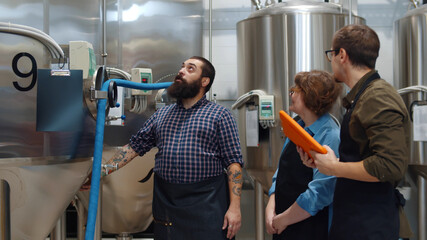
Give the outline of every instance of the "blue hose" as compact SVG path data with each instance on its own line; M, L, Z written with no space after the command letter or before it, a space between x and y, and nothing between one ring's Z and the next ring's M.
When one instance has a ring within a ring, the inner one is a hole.
M89 200L88 214L86 230L85 236L85 240L90 240L94 239L94 235L97 211L98 206L98 202L100 183L101 166L102 162L103 143L105 120L105 111L106 107L107 99L99 99L97 105L97 114L96 127L95 140L91 184ZM101 91L108 91L108 88L111 81L114 81L118 86L136 89L145 90L155 90L159 89L168 88L173 82L159 83L137 83L125 80L119 79L111 79L103 83Z

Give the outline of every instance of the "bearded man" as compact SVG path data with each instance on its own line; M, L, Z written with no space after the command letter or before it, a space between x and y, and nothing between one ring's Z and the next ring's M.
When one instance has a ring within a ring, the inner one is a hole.
M209 61L202 57L194 56L184 62L173 83L167 90L170 96L177 99L177 103L163 107L157 111L145 122L140 130L130 138L130 143L121 148L107 164L117 164L118 170L139 155L142 156L152 148L157 146L158 152L155 157L154 176L153 214L154 220L154 234L156 240L171 239L175 240L208 239L216 240L221 239L232 239L239 230L241 225L240 198L243 180L242 175L243 162L236 123L230 111L224 107L207 100L204 94L211 88L215 75L215 69ZM111 170L107 173L103 170L102 175L110 174Z

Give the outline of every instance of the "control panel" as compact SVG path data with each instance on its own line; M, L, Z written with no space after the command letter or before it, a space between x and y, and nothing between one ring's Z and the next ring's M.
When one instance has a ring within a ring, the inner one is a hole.
M140 83L152 83L152 70L149 68L132 68L131 71L131 79L133 82ZM151 95L152 93L152 91L150 90L146 90L132 89L132 94L133 96L138 95Z
M69 41L70 70L83 70L83 79L91 79L95 73L96 67L96 59L93 48L92 44L88 42L84 41Z
M260 121L265 120L274 120L274 96L272 95L263 95L259 96L259 119Z

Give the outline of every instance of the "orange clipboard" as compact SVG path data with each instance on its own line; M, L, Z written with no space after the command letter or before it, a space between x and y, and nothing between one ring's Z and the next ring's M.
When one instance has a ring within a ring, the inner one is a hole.
M301 147L305 152L309 154L310 157L309 151L312 150L324 154L328 151L322 146L308 133L293 119L285 112L282 109L279 113L284 134L296 145Z

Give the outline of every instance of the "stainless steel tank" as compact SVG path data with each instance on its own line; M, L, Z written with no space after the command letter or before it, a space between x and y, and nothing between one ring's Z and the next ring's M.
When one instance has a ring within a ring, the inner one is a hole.
M271 185L271 179L277 167L284 140L280 125L280 120L278 114L279 110L284 110L288 112L289 102L288 92L290 87L294 84L294 77L297 72L317 69L331 71L331 65L325 58L324 51L331 48L332 37L335 31L349 23L349 15L347 10L336 4L310 1L290 1L271 5L264 9L253 12L249 17L237 23L238 59L238 86L239 96L255 89L259 89L270 95L274 95L275 113L275 126L265 129L259 128L259 147L246 147L246 107L240 108L238 122L240 138L247 171L254 179L262 184L264 191L268 190ZM353 15L351 23L364 23L364 19ZM336 114L340 115L339 109Z
M31 85L31 77L20 78L13 72L12 63L14 56L21 52L27 52L34 56L38 68L50 68L51 58L49 53L43 45L37 41L22 36L0 33L0 99L3 103L0 107L0 179L6 179L10 186L12 239L25 239L38 240L45 239L71 201L90 170L92 162L95 126L95 121L89 111L85 111L83 129L76 131L41 132L36 130L37 102L37 84L27 91L19 91L13 86L14 81L25 87ZM69 41L80 40L92 43L98 66L106 60L107 66L117 68L130 73L131 68L145 67L153 69L153 80L170 81L178 71L181 63L187 58L194 55L202 55L203 1L168 1L130 0L118 1L63 1L24 0L0 2L0 21L30 26L46 32L62 46L67 45ZM143 184L133 181L144 177L153 165L152 153L135 162L136 167L124 169L106 178L104 186L106 217L102 219L104 231L112 233L144 231L151 220L151 203L152 185L150 181ZM124 126L106 126L104 140L106 157L115 148L127 143L131 135L137 131L148 117L155 111L155 90L152 95L147 97L147 110L141 114L129 113L130 105L125 105L126 122ZM32 62L24 56L17 65L22 74L32 70ZM106 56L103 47L103 16L105 16ZM101 11L104 2L107 14Z
M427 105L427 59L426 61L427 52L427 5L423 5L409 11L401 18L394 22L394 86L401 94L412 116L412 107L416 105ZM427 187L426 183L427 175L427 146L426 141L414 141L414 135L412 131L411 134L410 157L409 170L409 175L413 177L417 191L413 191L418 195L415 200L409 199L406 209L410 220L412 220L411 225L419 240L427 238L427 210L426 206L427 194ZM410 208L411 205L417 205L417 207Z
M427 4L407 12L405 15L394 23L394 85L397 89L401 89L413 86L427 86L427 63L426 59L427 53ZM410 164L427 164L425 157L427 153L426 142L414 142L411 146L411 153ZM411 93L403 94L402 95L408 107L415 101L427 101L427 96L425 92L415 91ZM424 151L419 151L419 147L423 147Z
M49 68L50 56L41 43L23 36L11 35L0 33L0 100L4 103L0 107L0 178L6 180L10 187L10 193L11 239L45 239L48 235L86 178L92 163L92 147L94 140L94 122L88 115L84 116L84 126L80 130L51 132L37 131L37 103L39 79L31 77L38 72L33 66L30 58L23 57L17 63L13 65L13 60L20 52L25 52L33 56L38 69ZM18 77L16 72L26 73L32 72L31 76L24 78ZM32 81L37 81L34 87L30 87ZM83 110L83 98L79 107ZM24 91L16 86L24 87ZM66 91L64 88L57 91ZM59 99L51 99L52 102ZM17 70L12 67L15 65Z
M38 69L49 69L52 58L45 46L34 39L18 35L0 33L0 100L4 103L0 107L0 178L5 179L10 188L10 215L11 239L36 240L44 240L48 235L79 189L90 170L92 162L95 122L88 114L84 114L81 128L68 131L37 131L37 114L40 109L48 110L41 105L37 106L39 78L33 78ZM84 40L94 43L99 36L96 32L91 31L93 27L97 28L100 24L93 20L99 13L99 1L85 3L85 9L80 11L78 5L82 3L77 1L69 5L39 1L28 1L12 2L8 1L0 3L0 21L24 25L39 29L50 34L58 43L65 44L79 36L79 40ZM34 58L22 57L14 64L14 57L21 53L27 53ZM19 73L29 73L28 77L19 77ZM66 93L68 89L57 89L59 93ZM85 108L82 99L80 109ZM50 102L54 102L60 99L53 98Z

